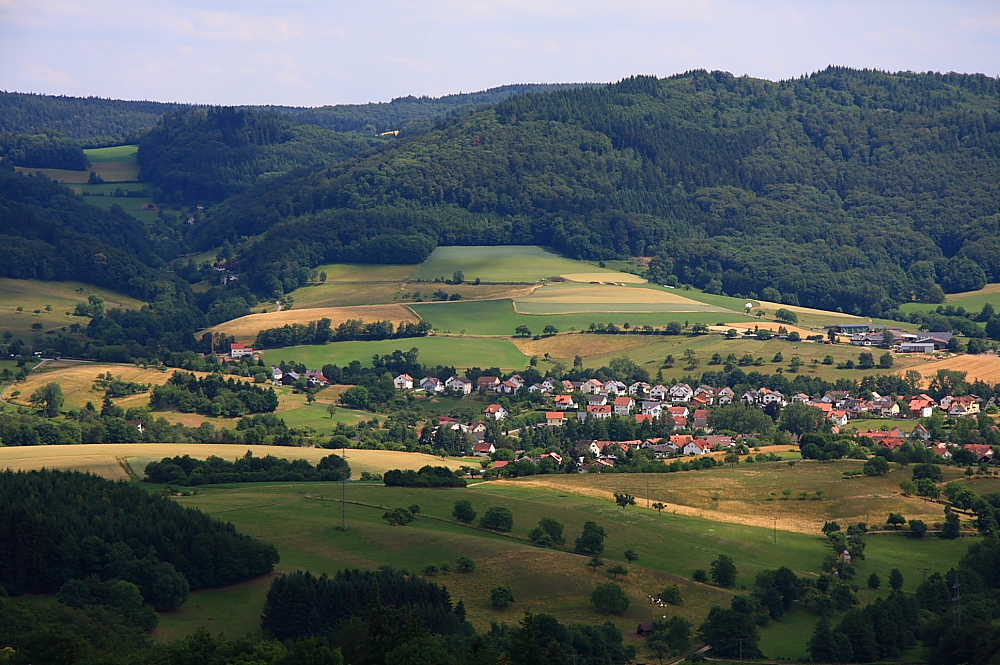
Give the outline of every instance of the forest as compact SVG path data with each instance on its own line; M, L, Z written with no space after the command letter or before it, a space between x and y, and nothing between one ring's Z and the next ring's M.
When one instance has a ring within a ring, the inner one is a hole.
M279 559L274 547L239 533L231 525L218 522L200 511L185 508L166 498L149 494L138 486L115 482L94 475L56 471L16 472L0 473L0 586L9 594L56 592L72 581L95 576L103 581L122 580L135 584L148 604L161 611L178 608L187 599L189 590L232 583L271 571Z
M344 458L336 455L330 455L319 460L315 466L305 460L289 460L272 456L255 457L249 449L244 456L233 462L214 456L204 460L194 459L188 455L164 458L159 462L151 462L145 467L146 481L153 483L193 486L205 484L218 484L252 482L332 482L350 478L350 467Z
M437 120L429 131L405 137L345 162L269 179L214 208L206 223L188 231L195 247L211 247L232 235L266 234L243 252L260 294L298 285L300 271L350 254L365 262L416 262L437 244L544 244L575 258L596 259L656 256L654 278L689 283L713 293L761 297L764 291L781 302L875 316L911 300L940 301L943 293L974 289L1000 276L995 245L1000 223L994 207L1000 172L1000 118L996 80L978 75L889 73L831 68L807 77L774 83L717 72L695 71L665 79L633 77L612 85L517 96L465 117ZM281 233L266 230L281 222ZM381 252L368 249L377 240Z
M199 413L206 415L238 417L247 414L274 412L278 405L278 399L272 387L266 388L246 382L216 374L200 378L189 372L175 372L167 383L154 388L149 404L155 408L177 407L183 413Z

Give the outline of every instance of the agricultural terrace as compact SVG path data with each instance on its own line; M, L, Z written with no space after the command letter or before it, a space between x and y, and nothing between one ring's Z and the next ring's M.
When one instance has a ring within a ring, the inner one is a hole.
M818 533L806 534L749 526L637 508L622 510L610 502L566 491L554 492L529 481L479 483L466 489L420 490L351 483L348 489L350 532L336 531L341 517L338 488L320 484L281 484L199 487L196 495L178 498L180 502L231 521L240 531L274 542L282 557L278 572L307 568L317 574L352 566L374 568L384 564L419 572L429 565L451 562L452 572L436 574L432 579L447 586L455 601L463 600L470 620L483 630L492 622L515 622L523 609L551 614L564 623L600 623L609 618L594 611L588 596L596 585L612 578L604 571L614 563L625 563L624 550L633 549L640 557L619 581L632 601L625 616L611 618L630 641L641 648L642 642L634 636L635 625L665 613L649 605L646 595L657 595L666 585L679 584L685 601L668 611L700 624L711 605L727 605L734 592L689 581L694 568L706 568L722 552L735 558L739 571L737 586L750 586L759 571L784 565L803 575L816 575L829 548ZM162 616L161 629L164 637L183 635L206 623L216 630L256 633L267 585L251 582L226 589L196 592L182 610ZM903 570L906 590L913 592L920 580L919 566L944 573L962 554L973 540L912 539L897 535L870 535L866 559L857 564L859 580L876 571L884 580L894 566ZM596 573L586 566L587 558L564 551L529 546L526 535L545 516L563 522L569 543L581 532L584 521L595 521L606 529L605 568ZM508 507L515 517L512 538L456 523L450 514L455 501L468 498L480 515L491 505ZM775 649L804 650L815 615L791 613L792 623L776 622L763 631L762 648L767 656L780 655ZM417 521L406 527L390 527L380 517L388 507L420 505ZM499 584L511 586L517 603L504 611L491 607L488 589ZM458 573L453 566L460 555L473 558L478 566L472 574ZM862 590L857 593L863 605L886 593ZM789 634L792 625L808 624L809 628ZM668 475L702 477L703 471Z
M29 334L35 330L34 324L41 324L40 329L46 331L76 323L87 324L90 318L71 316L78 303L87 303L89 295L98 295L105 299L105 308L125 308L140 309L145 303L128 296L110 290L79 282L65 281L47 281L0 278L0 331L10 331L17 335Z
M502 369L512 370L523 369L529 360L510 340L432 336L390 340L336 342L318 346L302 346L270 350L260 353L266 364L274 365L283 360L299 362L310 368L319 369L328 364L346 365L356 359L369 366L371 356L389 354L396 350L405 351L415 347L420 350L418 361L426 365L440 365L464 368L475 366L498 366Z
M331 453L343 454L345 452L318 448L297 448L243 444L156 443L152 444L86 444L19 447L0 447L0 469L35 470L44 468L88 472L117 480L143 477L146 464L167 457L188 455L198 459L214 456L229 460L236 460L250 451L257 457L272 456L290 460L304 459L314 464ZM458 469L463 463L419 453L373 450L348 450L347 455L353 477L358 478L361 472L383 473L390 469L418 469L426 465L441 466Z
M612 502L614 492L633 494L642 508L646 508L647 490L650 503L661 502L667 505L666 512L718 521L766 528L773 527L775 517L778 529L805 534L817 534L826 521L834 520L842 524L863 522L876 527L884 522L890 512L903 514L907 519L921 519L929 525L943 521L944 504L900 493L899 482L912 476L910 469L896 467L886 476L844 478L843 471L860 471L865 460L844 460L826 462L795 460L722 467L704 471L655 474L538 475L515 481L552 491L592 497ZM946 480L965 479L963 468L942 467ZM786 499L784 490L792 490Z
M275 328L293 324L305 324L325 318L330 319L333 328L348 320L360 320L367 322L390 320L397 325L401 322L419 322L419 318L407 307L392 304L347 307L313 308L314 309L276 311L265 313L252 314L228 321L208 329L206 332L224 333L251 345L261 330Z
M473 281L478 278L486 282L508 282L533 283L565 274L605 274L609 279L624 274L613 270L599 268L593 264L566 258L537 246L508 245L502 246L439 247L411 274L411 279L430 280L444 278L450 280L456 271L462 271L466 281Z

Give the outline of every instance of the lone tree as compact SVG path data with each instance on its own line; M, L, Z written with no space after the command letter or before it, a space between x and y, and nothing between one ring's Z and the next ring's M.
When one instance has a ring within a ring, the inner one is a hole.
M893 568L890 572L888 580L889 587L893 590L896 591L900 590L903 586L904 580L902 573L898 568Z
M30 397L30 402L34 407L44 411L45 415L50 418L58 416L64 404L65 400L63 391L59 383L52 382L45 385L34 391Z
M625 550L624 555L625 557L630 564L638 560L639 556L632 548Z
M513 527L513 516L510 510L505 507L499 506L494 506L489 508L480 520L480 526L496 531L507 532L511 531Z
M589 560L587 565L591 567L594 572L596 572L597 568L602 567L604 564L603 560L600 556L596 555Z
M628 506L635 505L636 501L634 496L624 493L614 493L615 500L617 505L624 509Z
M527 337L533 335L529 327L523 324L515 327L515 336L522 337Z
M721 554L716 560L712 562L710 567L712 580L715 585L725 588L731 588L735 586L737 575L737 569L733 560L725 554Z
M491 602L494 607L502 609L507 607L512 603L516 602L511 588L506 586L500 586L492 589L490 593Z
M781 321L788 323L798 323L798 318L796 313L786 308L779 308L775 313L775 317Z
M869 577L867 581L867 585L869 589L873 590L877 590L881 585L881 580L877 573L873 572Z
M476 519L477 513L469 500L460 500L455 502L452 513L456 520L465 523L471 523Z
M543 547L550 547L556 545L561 545L565 543L565 538L563 535L563 525L559 522L551 518L543 518L539 523L529 534L529 538L533 544Z
M623 615L628 609L630 604L630 600L621 587L611 581L595 588L591 596L591 601L599 612L610 614L614 614Z
M620 564L616 564L616 565L609 568L607 572L613 576L616 581L619 575L626 576L628 575L628 569Z
M461 572L472 573L476 568L476 564L474 560L467 556L460 556L457 560L457 570Z
M452 283L457 285L464 283L465 278L464 277L464 273L460 270L455 270L453 276Z
M578 553L598 556L602 554L604 550L604 540L607 534L604 528L591 521L585 522L581 536L576 539L575 544L575 551Z

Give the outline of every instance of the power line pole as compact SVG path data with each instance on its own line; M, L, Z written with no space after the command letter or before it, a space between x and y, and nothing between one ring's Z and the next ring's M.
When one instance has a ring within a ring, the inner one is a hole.
M773 544L777 545L776 544L776 523L778 519L777 517L772 517L773 523Z
M927 577L927 573L931 570L930 568L922 567L918 567L918 570L922 572L923 577L923 581L926 582Z
M960 584L957 573L956 571L955 582L952 588L954 589L954 594L953 598L954 604L953 612L955 617L955 624L957 627L961 627L961 609Z

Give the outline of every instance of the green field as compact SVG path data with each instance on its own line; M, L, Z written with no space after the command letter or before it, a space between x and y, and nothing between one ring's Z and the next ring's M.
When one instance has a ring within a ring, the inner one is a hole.
M92 164L114 162L135 162L138 149L138 145L125 145L112 147L87 149L83 151Z
M433 280L442 277L450 279L456 270L462 270L467 281L473 281L477 278L489 282L513 282L532 283L563 274L580 273L606 273L610 275L621 274L616 271L600 268L593 264L566 258L537 246L506 246L437 247L430 257L413 272L411 279Z
M386 265L364 264L324 264L313 269L318 272L327 272L327 282L398 282L407 280L418 266L414 265Z
M70 316L77 304L86 302L90 294L102 295L106 302L106 307L125 307L138 309L144 306L142 302L113 291L78 282L62 282L0 278L0 331L10 331L23 337L27 343L33 330L32 324L41 323L43 331L69 326L73 323L88 324L89 318ZM52 312L46 312L45 306L51 304ZM22 307L24 311L18 312L16 307ZM40 310L40 314L33 313L35 309Z
M338 342L319 346L301 346L265 351L262 356L267 364L276 364L282 360L292 360L303 363L308 367L318 369L327 364L347 365L353 360L359 360L364 365L370 365L373 354L386 354L415 347L420 349L419 361L426 365L453 365L460 368L475 366L497 366L503 369L522 369L528 364L528 357L521 353L509 340L443 337L428 337L373 341Z
M540 490L520 481L501 483L482 483L456 490L414 490L359 483L349 485L351 531L335 531L341 515L338 488L322 484L282 484L201 486L197 495L178 499L182 504L198 508L233 523L239 530L275 543L282 558L277 570L307 569L317 574L354 566L374 568L384 564L420 572L426 565L453 562L460 556L471 556L478 564L474 574L442 573L434 580L447 586L455 600L464 600L470 621L483 630L492 622L516 622L523 610L550 613L563 622L601 623L607 618L595 612L588 600L589 592L609 576L586 568L586 558L564 551L535 548L526 543L527 532L543 517L554 517L563 523L570 543L590 519L607 529L605 561L624 563L624 550L633 548L640 556L622 583L633 604L623 617L611 617L630 640L637 622L655 619L662 613L683 615L698 625L712 605L728 605L733 592L689 581L694 568L706 568L722 552L735 558L739 571L737 587L750 586L757 571L785 565L805 576L815 575L828 548L822 537L778 531L776 544L772 530L676 516L638 508L620 510L610 502ZM267 586L266 578L227 589L196 592L181 610L161 616L161 633L168 638L183 635L203 625L224 631L255 632ZM931 538L918 541L897 536L869 536L867 558L858 564L858 579L864 580L873 571L885 578L892 567L900 567L911 592L920 580L919 565L945 573L975 539L947 541ZM814 615L794 609L786 622L776 622L763 631L762 647L768 657L798 657L804 650ZM511 538L453 522L450 512L456 499L469 499L480 514L490 505L508 506L516 518ZM389 527L380 518L385 508L419 503L422 513L411 527ZM649 605L645 595L657 595L664 586L675 583L681 586L685 604L665 612ZM489 604L488 589L502 583L512 587L517 602L510 610L496 610ZM872 600L879 592L861 591L862 602Z
M993 305L995 309L1000 310L1000 284L987 284L984 288L976 291L952 294L947 295L944 304L959 307L963 307L970 312L977 313L988 303ZM908 314L916 311L935 311L939 305L923 303L906 303L899 308Z

